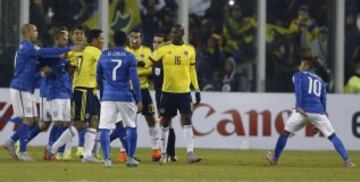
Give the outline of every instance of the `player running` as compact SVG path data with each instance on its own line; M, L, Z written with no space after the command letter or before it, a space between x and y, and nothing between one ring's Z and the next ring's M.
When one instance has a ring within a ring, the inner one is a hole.
M279 137L276 145L274 154L270 151L267 152L265 156L270 165L276 165L285 146L289 135L303 128L307 123L311 123L329 139L333 144L336 150L343 159L345 167L355 167L355 164L351 162L347 152L341 141L337 136L327 116L326 103L327 96L325 83L321 79L314 71L316 64L314 59L310 57L305 57L301 59L301 63L298 68L299 72L295 73L293 77L296 99L295 110L286 123L285 130Z
M171 43L165 44L157 49L150 58L154 63L162 59L163 65L163 82L162 89L161 110L163 117L161 125L161 158L159 162L160 165L165 164L167 160L167 142L169 130L169 124L172 118L177 115L177 110L179 110L181 115L180 117L184 133L185 142L187 147L187 163L195 163L201 161L202 157L197 157L194 153L193 134L192 119L191 121L192 109L191 92L190 85L192 84L196 92L196 104L200 103L200 95L197 77L195 68L196 54L194 47L191 45L183 42L184 29L181 25L177 24L172 27L171 32L172 39Z
M101 102L100 123L99 127L101 131L101 135L100 139L104 157L104 164L106 168L111 167L110 152L109 150L110 146L110 139L109 135L110 129L114 129L118 114L120 114L127 130L126 142L127 144L126 148L128 155L127 166L131 167L135 167L139 165L139 163L134 157L137 142L136 117L137 111L142 111L142 99L140 86L136 68L137 62L134 56L130 52L125 51L124 47L127 41L127 35L123 32L120 31L115 33L113 39L116 46L115 48L103 52L100 59L97 69L97 80L100 90L101 96ZM130 79L135 93L135 103L133 93L130 87ZM137 107L135 104L136 101Z

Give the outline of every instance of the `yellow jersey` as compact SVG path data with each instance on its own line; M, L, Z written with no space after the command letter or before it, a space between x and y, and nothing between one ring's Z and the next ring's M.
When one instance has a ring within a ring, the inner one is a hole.
M134 55L137 61L140 62L140 61L145 63L145 66L143 67L139 66L138 65L137 70L139 77L140 81L140 85L141 89L144 89L149 88L149 76L151 75L152 71L152 63L149 58L151 55L151 49L145 46L141 46L137 49L133 49L129 47L126 47L126 50Z
M190 84L192 84L195 90L199 89L197 77L195 68L196 58L196 54L195 50L193 46L189 44L175 45L171 43L166 43L153 52L151 59L153 61L158 61L162 59L163 69L163 80L162 91L170 93L187 93L191 91Z
M81 51L71 51L69 52L67 57L69 60L71 65L76 67L73 78L73 88L77 87L96 88L97 86L96 78L96 74L97 64L99 59L102 52L101 50L95 47L91 46L87 46Z

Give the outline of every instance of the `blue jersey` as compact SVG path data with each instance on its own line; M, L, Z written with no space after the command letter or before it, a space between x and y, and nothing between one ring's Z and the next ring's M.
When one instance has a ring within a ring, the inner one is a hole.
M50 67L52 68L52 72L46 77L49 91L48 93L48 97L50 100L55 99L70 99L71 97L72 89L70 76L66 69L66 67L69 62L66 60L61 60L59 59L56 61L51 62Z
M326 88L325 84L320 77L315 74L312 70L306 70L308 71L298 72L294 74L293 79L295 89L296 99L296 107L298 107L302 108L305 112L323 114L326 112Z
M20 43L19 48L16 53L15 60L15 73L11 81L10 86L11 88L32 93L34 92L36 81L36 73L39 62L38 61L39 58L54 58L59 57L60 54L70 51L70 48L42 48L42 49L26 40L22 40Z
M48 86L48 82L47 77L40 77L39 82L40 82L39 87L40 93L40 97L47 98L48 98L48 90L49 92Z
M117 47L114 49L108 50L103 52L99 60L97 71L97 81L100 88L101 96L101 101L121 101L130 102L134 101L134 96L130 84L130 79L132 82L132 86L135 92L135 101L141 101L141 93L139 80L137 72L137 62L134 56L121 47Z

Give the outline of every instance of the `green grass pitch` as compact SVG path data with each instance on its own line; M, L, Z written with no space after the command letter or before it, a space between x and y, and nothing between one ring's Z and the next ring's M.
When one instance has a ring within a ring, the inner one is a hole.
M66 162L49 162L41 160L42 156L43 148L37 147L31 147L28 152L38 161L28 163L9 159L7 152L1 148L0 153L0 182L9 181L158 181L266 181L360 181L360 167L350 169L344 168L341 160L335 151L285 151L278 166L268 166L264 158L265 151L221 150L197 149L196 153L206 158L201 163L195 164L187 164L185 161L185 149L177 149L178 161L169 163L161 167L157 163L150 160L150 149L138 149L137 155L142 161L141 165L136 168L127 168L124 163L119 163L113 160L113 167L109 169L104 168L102 164L85 164L77 160ZM350 152L350 156L356 164L360 165L360 151ZM118 150L112 149L112 158L116 159Z

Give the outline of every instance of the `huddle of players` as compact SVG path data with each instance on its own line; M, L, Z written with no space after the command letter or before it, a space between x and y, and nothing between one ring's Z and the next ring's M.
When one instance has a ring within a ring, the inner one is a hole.
M96 93L98 88L96 77L96 67L99 61L103 42L102 31L97 29L89 31L87 44L85 40L85 29L80 26L75 28L72 33L72 47L68 47L68 33L65 27L57 29L54 34L54 47L48 48L40 48L36 46L38 34L36 26L29 24L24 24L21 29L23 37L15 57L15 74L11 82L10 93L16 119L22 120L22 124L3 146L9 153L12 158L27 161L33 161L27 151L27 145L35 136L49 127L50 121L54 121L50 133L49 142L44 154L44 159L53 160L56 153L64 153L65 147L82 130L86 127L83 162L101 162L95 156L93 151L96 142L100 136L97 130L99 123L99 112L100 104ZM182 123L184 128L184 134L188 144L188 162L197 162L202 159L193 154L193 139L191 121L191 108L190 81L196 90L199 90L194 66L195 60L195 52L193 47L182 42L183 28L177 24L172 30L173 42L160 46L164 41L164 36L158 34L154 38L154 49L165 50L174 50L174 56L166 57L167 52L154 53L155 57L151 58L151 50L142 45L142 32L138 30L132 31L129 36L129 43L126 51L135 55L137 62L137 72L140 79L142 102L144 106L142 112L148 124L152 143L152 159L163 164L168 160L167 155L172 161L176 161L174 146L175 142L174 130L169 128L171 118L176 115L177 109L180 110ZM163 112L159 114L161 121L161 132L156 125L155 111L149 91L149 77L154 71L157 108ZM162 58L175 64L175 69L164 67L177 75L165 81L165 86L161 83L163 78ZM40 117L37 117L34 95L35 83L40 78L40 94L41 98L40 109ZM123 136L126 132L117 132L124 131L124 125L120 121L112 134L112 139ZM160 106L160 94L167 98L164 107ZM15 153L15 144L18 140L20 144L20 153ZM200 93L196 92L196 101L200 103ZM185 80L178 76L185 70ZM116 121L124 120L119 113ZM162 143L159 143L159 134L161 134ZM122 141L125 147L127 142ZM153 63L157 61L155 65L153 70ZM183 67L181 70L176 67ZM172 86L173 83L180 83Z

